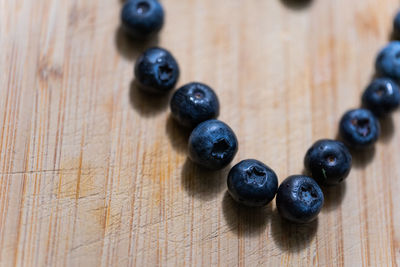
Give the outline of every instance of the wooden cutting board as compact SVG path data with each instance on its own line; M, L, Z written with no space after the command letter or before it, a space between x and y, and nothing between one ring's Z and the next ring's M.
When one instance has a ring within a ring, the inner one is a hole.
M375 149L354 155L354 167L345 185L325 191L326 204L317 221L308 225L296 226L281 222L274 203L258 211L241 208L235 205L226 192L226 171L204 172L187 160L185 149L188 132L176 125L169 116L168 99L144 96L132 86L134 61L145 47L157 44L170 50L176 56L181 68L180 85L192 81L206 82L217 91L221 104L221 119L235 129L241 147L233 163L248 158L258 158L275 170L280 180L303 171L303 157L309 146L319 138L336 138L340 116L348 109L359 106L362 92L374 73L374 61L377 51L389 40L393 16L399 6L397 0L314 0L308 5L297 7L290 0L162 0L168 16L160 38L144 44L131 42L119 31L119 13L123 1L111 0L0 0L0 266L9 266L318 266L399 266L400 259L400 112L382 122L383 134Z

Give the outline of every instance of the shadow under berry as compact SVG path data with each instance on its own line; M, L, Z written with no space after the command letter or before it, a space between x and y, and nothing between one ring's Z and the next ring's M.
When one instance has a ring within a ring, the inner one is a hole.
M279 0L283 3L282 4L291 9L296 10L300 10L306 8L312 4L313 0Z
M372 162L375 156L375 146L373 145L371 146L366 148L358 149L352 148L348 146L347 146L349 150L352 157L352 167L357 169L361 169L366 167L366 166ZM336 140L343 142L344 142L339 133L338 135L337 133Z
M332 186L321 186L321 188L324 194L324 204L322 210L322 212L326 212L328 213L335 210L338 206L340 206L344 199L346 192L346 182L344 181L338 185ZM351 177L348 177L349 178L351 179ZM350 175L351 176L351 172Z
M224 217L231 231L239 236L243 235L248 236L258 235L264 232L269 221L270 221L272 214L272 205L270 202L267 206L261 207L248 207L238 203L234 201L227 191L223 197L222 206Z
M375 146L372 146L367 148L361 149L355 149L351 148L349 149L352 156L352 166L357 169L362 169L364 168L372 162L375 156L376 152Z
M379 140L380 141L384 143L388 143L392 138L394 134L395 128L394 122L392 116L387 116L385 117L380 119L381 133Z
M160 95L148 93L140 89L137 81L133 80L130 85L129 96L130 102L133 108L143 116L148 117L154 116L163 111L167 108L169 100L169 94L164 95Z
M146 49L157 46L159 42L158 35L146 40L142 40L134 39L127 35L120 25L116 31L115 38L115 42L118 52L125 58L131 61L136 60L138 56L140 56Z
M185 153L187 152L188 142L191 131L191 129L184 127L177 123L175 119L170 115L169 116L166 125L166 132L169 139L173 148L179 152Z
M272 215L271 224L271 228L272 236L277 246L284 251L297 252L301 251L309 246L316 234L318 227L318 218L310 223L304 224L300 224L292 223L286 220L281 218L277 210L275 210Z
M221 170L216 171L208 170L194 163L188 158L185 162L182 168L181 179L182 186L191 197L195 197L204 200L210 200L216 197L220 192L226 188L226 180L227 174L231 166L229 166Z
M400 35L393 30L392 31L389 36L389 42L392 41L400 41Z

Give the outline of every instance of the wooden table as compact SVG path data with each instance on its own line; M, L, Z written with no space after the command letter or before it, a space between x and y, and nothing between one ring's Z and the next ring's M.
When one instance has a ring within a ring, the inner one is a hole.
M168 99L144 96L132 85L134 60L145 47L157 44L170 50L176 56L181 68L180 85L192 81L202 81L212 86L218 93L222 107L220 118L234 128L240 143L240 150L233 163L246 158L258 158L276 171L280 180L303 171L303 157L308 147L319 138L336 138L339 118L348 109L359 106L361 93L374 74L374 61L377 51L389 40L392 18L400 2L393 0L315 0L308 5L295 7L289 0L162 0L167 12L166 24L158 40L152 40L145 44L131 42L119 31L119 12L123 2L115 0L0 0L0 261L0 266L214 266L394 266L400 264L400 112L382 122L383 134L375 149L354 155L354 168L344 186L325 191L326 203L317 222L297 227L281 221L273 204L257 211L241 208L235 205L226 192L226 170L218 172L202 171L187 160L185 149L188 132L176 125L169 116Z

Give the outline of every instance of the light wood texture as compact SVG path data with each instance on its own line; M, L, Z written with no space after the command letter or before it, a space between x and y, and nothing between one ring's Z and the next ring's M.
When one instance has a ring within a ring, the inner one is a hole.
M295 227L281 221L275 210L275 203L257 212L237 207L226 193L226 171L212 173L202 171L186 160L185 144L188 133L178 127L169 117L168 99L154 99L144 96L131 87L134 60L147 44L132 44L118 31L121 0L0 0L0 266L158 266L397 266L400 261L400 112L383 122L383 136L374 150L356 155L353 170L345 185L326 192L326 204L316 223ZM289 175L303 172L303 157L308 147L318 138L335 138L339 119L347 109L359 106L362 91L372 77L375 54L389 39L393 15L400 4L394 0L315 0L308 6L298 9L278 0L162 0L167 12L167 20L157 44L172 51L182 67L179 85L195 80L210 84L218 93L222 108L220 118L233 127L240 142L240 149L234 163L246 158L256 158L263 161L276 171L281 181Z

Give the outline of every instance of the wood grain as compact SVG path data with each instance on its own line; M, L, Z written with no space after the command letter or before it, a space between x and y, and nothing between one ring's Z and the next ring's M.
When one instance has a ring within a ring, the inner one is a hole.
M301 173L304 153L315 139L336 137L339 117L348 109L359 106L361 93L374 74L373 64L377 51L389 40L392 17L400 3L394 0L315 0L303 7L295 7L290 0L228 0L162 0L167 12L167 23L158 39L145 44L132 43L119 31L119 11L123 2L115 0L17 0L0 0L0 266L369 266L399 266L400 259L400 113L382 122L383 136L373 151L356 154L353 170L345 185L326 191L326 204L317 222L308 225L294 226L281 221L273 204L259 211L244 209L235 205L226 193L226 171L209 173L201 170L187 160L185 151L188 132L178 127L169 117L168 98L157 99L143 95L132 85L134 60L145 47L157 44L172 51L180 63L182 73L179 85L192 81L202 81L212 86L218 93L222 107L220 118L233 127L239 139L240 149L234 163L246 158L256 158L265 162L276 171L281 181L290 174Z

